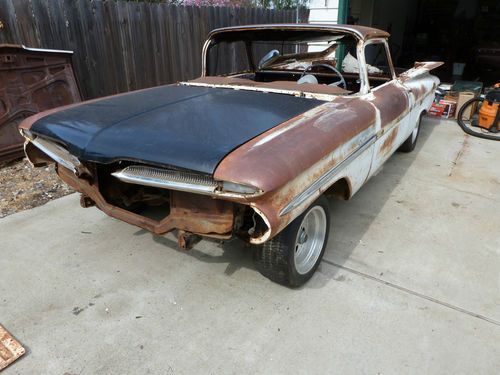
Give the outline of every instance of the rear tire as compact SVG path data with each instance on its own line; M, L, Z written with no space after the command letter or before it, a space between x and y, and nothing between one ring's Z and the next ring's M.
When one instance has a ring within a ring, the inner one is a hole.
M319 265L324 253L328 239L330 223L330 216L328 200L322 195L307 210L288 225L283 231L254 251L254 260L256 267L261 274L273 281L281 284L296 287L304 284L311 278Z
M423 113L421 113L418 119L414 129L410 135L404 143L399 147L398 151L408 153L414 150L419 136Z

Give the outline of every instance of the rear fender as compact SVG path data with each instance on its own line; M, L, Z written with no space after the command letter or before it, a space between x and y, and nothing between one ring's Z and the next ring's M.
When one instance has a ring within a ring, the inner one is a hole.
M404 72L398 76L398 80L403 83L409 80L413 79L418 78L427 74L432 70L435 69L444 64L443 62L435 62L429 61L431 62L415 62L414 67Z

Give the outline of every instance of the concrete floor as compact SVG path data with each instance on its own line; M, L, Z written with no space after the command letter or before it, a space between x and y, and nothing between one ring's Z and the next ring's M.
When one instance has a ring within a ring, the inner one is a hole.
M418 147L412 154L395 154L381 171L350 202L332 201L332 234L323 264L310 282L297 291L269 282L254 269L248 248L236 240L222 245L204 240L188 253L176 249L174 236L159 237L107 217L95 209L80 209L77 195L68 196L38 208L1 219L0 296L0 322L28 348L28 354L5 370L5 374L233 374L250 373L275 374L378 374L426 373L493 374L500 372L500 144L466 136L453 122L440 122L426 118Z

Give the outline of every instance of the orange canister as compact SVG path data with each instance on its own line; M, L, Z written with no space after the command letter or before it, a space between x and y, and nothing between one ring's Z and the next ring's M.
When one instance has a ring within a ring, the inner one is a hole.
M500 103L500 89L494 89L487 94L480 109L478 119L478 123L480 127L488 129L495 127L497 131L500 127L500 115L499 111Z

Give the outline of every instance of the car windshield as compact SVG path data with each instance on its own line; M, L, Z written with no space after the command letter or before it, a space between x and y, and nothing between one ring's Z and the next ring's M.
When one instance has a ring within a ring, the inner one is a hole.
M205 76L218 76L229 77L257 82L288 82L318 85L328 85L343 89L349 92L359 92L359 67L356 47L359 40L351 34L346 32L305 31L259 30L233 32L229 31L216 34L209 42L206 51L206 59Z

